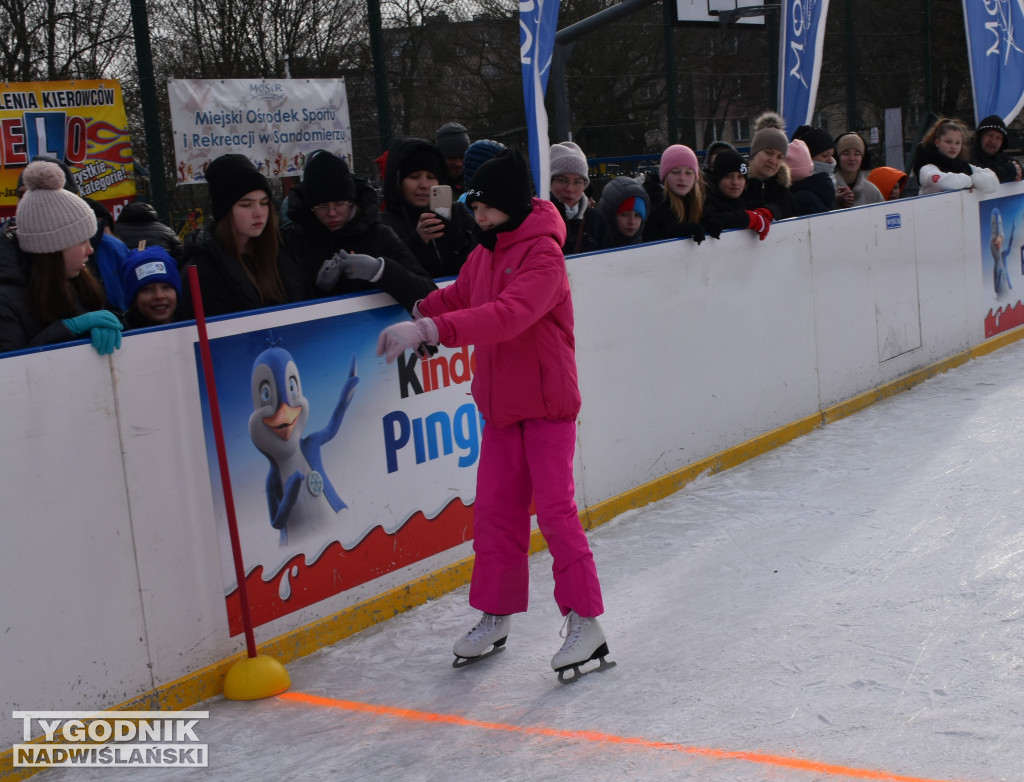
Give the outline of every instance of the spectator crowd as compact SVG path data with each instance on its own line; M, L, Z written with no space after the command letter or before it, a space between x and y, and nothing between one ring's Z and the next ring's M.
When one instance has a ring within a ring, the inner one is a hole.
M101 355L119 348L122 330L158 326L192 318L197 308L184 269L196 266L204 314L218 315L373 290L385 291L410 312L436 288L435 279L456 276L484 235L472 209L474 175L506 148L489 138L471 141L468 129L453 121L438 130L433 140L401 138L378 158L381 188L353 174L343 156L321 149L306 157L302 178L277 206L269 180L244 155L228 154L211 161L205 172L213 220L181 240L143 200L125 205L116 221L101 203L81 196L65 163L40 157L24 168L18 183L18 210L0 233L0 352L88 338ZM780 115L769 110L756 119L747 155L723 141L712 144L702 156L683 144L672 144L661 153L657 174L615 177L595 195L586 154L574 141L563 141L550 146L549 200L565 226L564 256L684 237L699 245L729 230L752 230L764 241L775 221L901 198L909 189L923 194L964 189L993 193L1000 183L1020 181L1023 166L1005 153L1007 127L997 115L984 118L973 132L957 119L939 118L916 149L909 172L871 164L868 143L854 130L832 137L825 129L804 125L788 132Z

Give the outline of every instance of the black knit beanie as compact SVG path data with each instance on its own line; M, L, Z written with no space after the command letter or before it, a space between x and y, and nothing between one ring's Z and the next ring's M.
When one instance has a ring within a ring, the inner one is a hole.
M807 146L812 158L826 150L834 148L834 141L830 134L825 130L808 125L801 125L794 132L792 138L795 140L802 140Z
M519 225L532 210L532 186L529 168L523 156L517 150L507 149L480 165L467 187L465 203L470 206L477 201L508 214L513 225Z
M439 149L433 145L425 141L414 146L402 160L398 161L398 182L418 171L426 171L432 173L440 181L444 180L447 168L446 163Z
M272 198L271 188L268 181L245 155L238 154L225 154L212 161L207 167L205 177L208 185L214 222L218 221L230 212L234 204L243 196L255 190L263 190Z
M319 151L307 161L304 169L302 190L304 200L311 207L328 202L345 201L355 202L357 193L355 181L345 160L327 151Z
M1007 128L1005 123L999 115L993 114L983 119L978 125L975 134L979 138L983 131L988 130L996 130L1002 134L1004 142L1008 134Z
M734 149L726 149L717 154L708 175L709 180L717 185L728 173L738 172L746 176L747 168L742 155Z
M978 124L977 131L978 132L989 129L994 129L1000 131L1005 137L1007 134L1007 127L1004 121L999 115L993 114L985 118Z

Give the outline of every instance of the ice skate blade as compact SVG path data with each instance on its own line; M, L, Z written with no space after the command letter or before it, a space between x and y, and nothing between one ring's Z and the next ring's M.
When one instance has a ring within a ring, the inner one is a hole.
M557 670L558 676L558 681L563 684L571 684L591 673L597 673L609 670L618 664L614 661L608 661L602 656L597 667L585 670L581 670L581 666L587 663L579 663L563 667ZM571 671L572 676L568 676Z
M456 655L455 659L452 663L452 668L461 668L479 662L500 652L505 650L505 638L498 640L490 650L478 656L466 658Z
M609 662L605 659L609 652L608 644L604 642L599 645L587 659L561 666L554 669L558 674L558 680L562 683L572 683L588 673L593 672L601 672L615 666L615 662ZM598 667L585 671L580 670L582 666L591 661L599 659L600 663ZM569 671L572 671L571 679L566 676Z

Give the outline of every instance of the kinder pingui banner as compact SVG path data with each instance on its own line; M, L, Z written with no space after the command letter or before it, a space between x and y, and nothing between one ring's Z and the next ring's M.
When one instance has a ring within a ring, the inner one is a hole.
M325 149L352 161L351 127L344 79L284 79L172 80L168 84L175 153L177 183L182 184L205 182L204 173L209 161L228 153L245 155L268 178L300 175L307 155L318 149Z
M396 305L212 339L210 343L253 623L262 624L459 545L472 537L471 512L483 422L469 392L475 362L472 348L443 349L426 361L409 352L390 365L376 355L377 336L384 327L409 316ZM236 580L206 394L202 390L208 460L215 494L220 552L231 634L243 632Z
M981 265L983 299L981 310L984 314L985 334L987 338L1024 324L1024 220L1024 194L980 201L979 212L981 247Z
M114 212L114 207L135 197L135 180L132 150L120 85L117 79L50 82L6 82L0 86L0 216L7 217L16 213L18 180L25 166L38 155L60 160L69 166L82 195L103 202Z

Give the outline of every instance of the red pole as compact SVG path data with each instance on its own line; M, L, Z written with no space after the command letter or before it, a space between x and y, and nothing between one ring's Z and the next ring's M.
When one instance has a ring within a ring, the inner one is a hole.
M209 401L222 487L228 524L248 656L253 659L257 654L250 608L245 580L245 574L229 472L218 399L202 301L200 294L197 269L194 265L187 268L191 296L199 338L205 385Z

